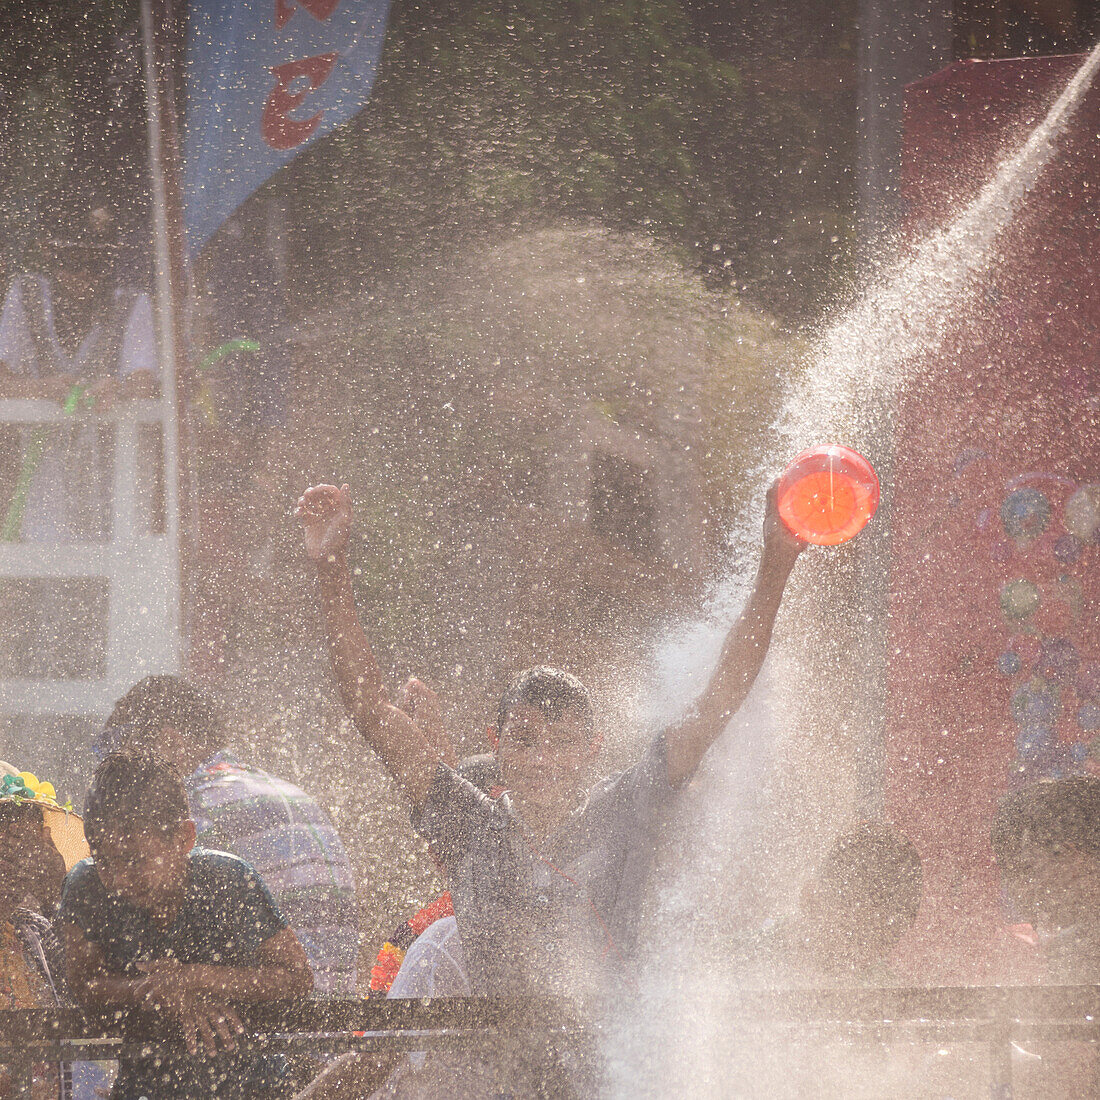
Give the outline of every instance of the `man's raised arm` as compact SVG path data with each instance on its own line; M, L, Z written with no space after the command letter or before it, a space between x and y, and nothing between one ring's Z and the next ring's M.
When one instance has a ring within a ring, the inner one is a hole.
M790 533L779 518L775 501L776 487L769 488L764 526L762 555L752 591L744 608L726 637L718 665L690 716L665 733L669 780L674 787L690 779L703 756L745 700L761 668L769 647L774 623L789 575L805 543Z
M351 522L351 503L348 486L321 485L308 488L299 500L296 513L302 525L307 555L316 563L329 653L342 701L355 726L417 808L424 803L439 759L453 765L453 752L448 744L434 746L409 715L389 703L380 671L356 611L347 554Z

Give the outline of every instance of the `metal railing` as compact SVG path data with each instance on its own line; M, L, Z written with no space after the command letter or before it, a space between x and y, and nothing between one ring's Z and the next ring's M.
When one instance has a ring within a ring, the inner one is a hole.
M1012 1095L1012 1044L1030 1042L1100 1041L1100 986L1020 986L1012 987L891 988L733 992L712 1007L734 1026L773 1033L794 1044L835 1039L873 1044L904 1040L921 1044L981 1043L989 1049L991 1095ZM568 1005L552 1000L509 1001L455 998L449 999L269 1003L239 1007L246 1030L240 1048L272 1053L396 1052L467 1048L494 1043L497 1035L528 1032L544 1043L562 1046L582 1041L584 1028ZM34 1063L87 1059L110 1060L152 1050L183 1052L182 1038L165 1019L132 1010L94 1019L74 1010L0 1011L0 1064L9 1067L15 1097L30 1097Z
M580 1032L576 1024L567 1024L558 1004L551 1001L506 1001L458 998L427 1000L293 1001L235 1005L246 1031L237 1042L237 1050L268 1054L391 1052L470 1048L491 1043L501 1032L514 1036L525 1031L549 1041L575 1039ZM180 1055L186 1049L179 1029L163 1017L130 1008L95 1017L74 1009L0 1010L0 1065L8 1067L14 1096L30 1098L35 1064L127 1058L157 1052Z

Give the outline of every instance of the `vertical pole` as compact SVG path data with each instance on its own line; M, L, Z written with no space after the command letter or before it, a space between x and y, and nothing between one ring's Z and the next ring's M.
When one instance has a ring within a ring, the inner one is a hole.
M883 233L894 229L900 208L898 188L901 153L901 129L905 86L940 69L952 61L954 3L941 0L918 0L900 5L893 0L859 0L860 39L859 44L860 78L858 93L859 124L856 173L857 195L857 219L864 258L878 253Z
M150 173L152 183L153 233L156 276L156 304L162 397L166 508L167 568L165 603L174 619L170 626L177 665L179 660L181 587L179 550L180 542L180 502L179 483L180 453L177 369L181 360L176 293L179 284L176 274L182 267L182 240L178 231L173 235L170 227L163 119L164 104L162 95L164 59L158 55L152 0L141 0L141 13Z

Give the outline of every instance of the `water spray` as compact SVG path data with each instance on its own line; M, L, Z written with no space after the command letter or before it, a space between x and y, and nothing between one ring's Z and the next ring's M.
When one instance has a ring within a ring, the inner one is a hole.
M1091 52L1020 148L1007 153L976 196L941 228L926 235L895 262L885 265L858 298L823 324L804 359L805 369L785 396L773 448L763 457L757 474L765 481L784 458L830 436L854 442L881 463L888 461L891 412L896 394L940 348L949 322L967 302L1002 237L1058 149L1058 142L1100 68L1099 46ZM796 584L794 605L806 619L799 623L797 651L773 653L774 688L767 669L750 703L737 753L716 744L705 783L721 785L707 806L688 821L694 847L688 875L670 872L662 887L656 926L674 931L706 902L712 879L721 876L735 887L749 879L770 889L773 876L772 835L762 857L755 850L761 820L773 830L789 827L795 835L790 846L794 864L844 803L847 774L827 760L805 761L795 790L797 800L772 821L764 804L774 773L773 758L787 750L805 752L806 732L820 722L834 735L839 724L846 740L823 741L824 745L850 744L852 730L872 714L880 696L869 682L880 666L866 656L881 633L872 617L881 606L816 608L815 600L833 598L837 584L807 590ZM617 1082L624 1093L643 1083L637 1066L645 1065L644 1087L667 1087L683 1073L693 1073L700 1095L728 1095L730 1064L707 1059L728 1040L729 1022L719 1014L695 1013L686 1002L662 1003L646 1027L633 1018L620 1034L624 1044ZM669 719L690 701L715 658L725 623L744 600L743 571L733 570L711 597L712 612L662 642L653 712ZM855 582L880 576L886 562L869 560L882 550L871 545L859 562L850 556L833 555L836 572L858 599L876 600L874 586ZM661 976L648 991L660 1002L667 972L684 970L683 953L666 954L665 943L680 943L671 933L664 941L654 938L652 972ZM704 997L713 993L723 956L710 957L699 943L691 989ZM753 918L752 898L742 901L727 890L722 897L727 926ZM733 545L746 551L755 541L756 513L733 530ZM815 663L831 672L837 662L861 683L830 675L807 675ZM659 1062L647 1059L642 1048L651 1042L663 1052ZM803 454L799 455L789 476L795 484ZM841 620L845 642L833 644ZM814 683L812 694L791 686ZM712 1092L703 1083L712 1069ZM679 1017L672 1037L668 1022Z
M1057 150L1057 142L1100 68L1100 45L1096 46L1019 150L1004 159L974 200L957 217L919 242L908 257L887 271L857 302L826 328L809 353L804 385L789 393L778 428L784 439L783 450L788 453L813 442L806 433L820 438L823 430L845 436L858 432L867 419L868 394L904 383L906 367L935 353L945 332L944 318L959 307L976 274L988 266L995 244Z

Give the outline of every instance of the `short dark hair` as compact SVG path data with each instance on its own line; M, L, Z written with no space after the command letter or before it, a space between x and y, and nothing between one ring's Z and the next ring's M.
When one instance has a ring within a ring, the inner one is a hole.
M185 790L181 781L170 766L147 751L112 752L97 767L85 802L84 823L85 834L92 847L107 834L128 835L145 832L173 833L190 815Z
M40 822L43 818L42 809L29 799L9 799L0 800L0 828L19 820L33 813L38 815Z
M819 880L841 890L857 889L879 910L892 910L903 915L911 922L916 919L923 893L923 873L920 855L908 837L890 822L868 820L836 839L826 856L818 874Z
M587 729L590 733L594 725L591 701L587 690L578 678L568 673L548 666L536 666L520 673L511 683L502 696L498 705L497 720L498 731L503 727L509 714L516 706L525 705L541 709L549 722L557 721L567 710L576 709L582 712Z
M133 686L116 704L106 723L107 729L118 729L121 735L117 743L118 748L150 749L154 747L157 735L164 726L171 726L198 742L202 748L212 751L223 746L224 729L215 704L205 692L174 675L149 675Z
M1100 857L1100 778L1082 775L1056 780L1043 780L1006 796L997 807L991 826L991 842L998 865L1003 868L1019 855L1025 839L1040 849L1049 851L1061 844L1071 844L1092 855Z

